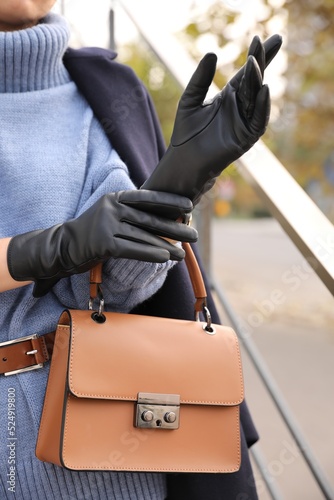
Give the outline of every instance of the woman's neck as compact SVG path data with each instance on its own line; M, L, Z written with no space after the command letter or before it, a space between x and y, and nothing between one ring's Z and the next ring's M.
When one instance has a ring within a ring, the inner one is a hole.
M0 93L7 93L27 92L37 90L43 90L67 83L70 79L62 61L63 56L68 44L70 34L68 26L65 20L56 14L50 14L39 24L29 28L17 31L0 33Z

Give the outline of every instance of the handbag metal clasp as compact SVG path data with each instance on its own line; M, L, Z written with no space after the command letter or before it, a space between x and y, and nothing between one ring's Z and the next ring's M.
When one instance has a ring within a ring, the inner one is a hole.
M173 394L140 393L138 394L138 400L136 406L136 411L135 426L139 428L149 429L168 429L173 430L179 428L180 402L180 396Z

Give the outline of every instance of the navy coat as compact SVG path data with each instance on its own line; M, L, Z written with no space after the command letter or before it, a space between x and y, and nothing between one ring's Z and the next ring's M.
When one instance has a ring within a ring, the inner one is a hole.
M134 184L140 187L153 170L165 151L165 146L154 107L146 89L131 68L115 61L116 53L100 48L86 48L78 50L67 49L64 58L65 65L76 85L91 107L95 115L102 125L112 145L126 164ZM257 498L247 447L252 445L258 437L246 404L242 403L241 407L242 463L239 471L231 474L168 474L168 500L207 500L244 499L251 500ZM133 312L139 314L186 319L194 319L194 296L185 263L180 263L170 271L162 288L151 298L137 307ZM206 283L208 295L208 305L215 324L220 322L208 283ZM201 263L195 245L193 247L201 267Z

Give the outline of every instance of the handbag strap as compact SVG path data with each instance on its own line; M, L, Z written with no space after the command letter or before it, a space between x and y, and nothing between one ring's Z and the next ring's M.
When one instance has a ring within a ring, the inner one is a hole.
M196 300L194 306L196 318L198 320L199 313L204 311L207 317L208 312L206 305L207 294L203 278L196 258L190 244L188 243L183 243L182 245L185 252L185 261L192 285L194 295ZM100 263L90 270L90 309L92 309L92 304L95 299L101 300L102 295L100 286L102 283L102 263Z
M204 282L200 268L198 262L190 244L185 242L181 245L185 251L185 261L192 285L193 290L196 301L194 306L196 317L201 312L202 312L207 303L207 294Z

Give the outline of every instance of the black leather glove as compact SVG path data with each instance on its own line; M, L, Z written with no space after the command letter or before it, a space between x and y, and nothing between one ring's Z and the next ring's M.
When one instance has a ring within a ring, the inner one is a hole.
M7 254L8 268L11 275L16 281L35 281L34 296L39 297L44 295L62 278L75 274L86 272L98 263L110 257L162 263L170 259L180 261L184 256L184 250L159 237L166 237L174 240L192 242L197 240L196 230L183 224L152 214L169 212L178 213L181 218L192 210L192 201L178 195L144 190L129 190L105 195L84 213L77 218L44 230L37 230L13 237L10 241ZM150 213L134 208L137 204L147 208Z
M206 54L199 64L180 100L170 144L165 154L148 180L143 184L142 188L165 191L182 195L192 200L194 205L199 202L202 195L212 187L217 176L230 164L241 156L253 146L266 130L270 112L270 98L268 86L263 84L264 69L274 57L282 44L280 35L274 35L262 44L258 37L254 37L249 49L247 62L214 99L205 104L204 100L215 73L217 57L212 53Z

